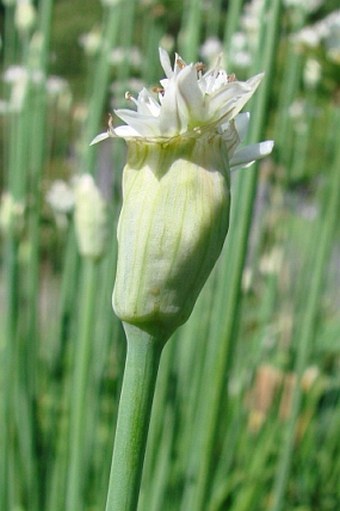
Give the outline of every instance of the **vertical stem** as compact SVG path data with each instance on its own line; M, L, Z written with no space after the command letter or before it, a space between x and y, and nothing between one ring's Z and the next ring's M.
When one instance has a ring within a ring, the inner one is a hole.
M106 506L106 511L136 511L140 486L148 431L157 375L164 340L158 339L135 327L125 324L124 326L127 338L127 356L118 413L118 417L110 477L108 496Z
M96 297L97 275L97 263L91 259L85 259L83 268L79 326L79 336L74 359L75 366L71 400L71 412L69 442L70 454L67 487L66 504L65 510L70 511L81 510L81 499L83 475L82 466L83 462L84 440L87 394L86 394L92 348L93 321L94 317L94 308Z
M6 288L8 293L4 327L5 337L5 344L1 351L0 367L1 371L1 413L0 446L1 452L0 479L0 509L10 509L12 504L9 477L10 460L13 460L13 444L11 438L11 433L13 417L13 375L15 371L14 364L14 349L16 333L16 312L18 308L18 275L17 252L17 241L11 232L6 241L5 262L5 266Z

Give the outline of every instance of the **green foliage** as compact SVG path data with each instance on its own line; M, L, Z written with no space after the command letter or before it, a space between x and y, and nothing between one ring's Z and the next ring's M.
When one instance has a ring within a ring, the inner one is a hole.
M322 45L313 50L293 44L289 34L318 21L337 7L337 1L326 2L316 11L296 21L285 7L273 16L274 1L263 4L272 21L255 25L262 15L253 16L255 35L250 46L253 69L232 66L238 77L249 77L253 71L266 70L266 78L252 107L251 139L275 139L275 152L260 165L232 176L232 211L230 232L221 256L190 317L165 347L159 374L147 448L138 511L334 511L339 505L340 452L339 373L340 358L339 283L339 127L338 68ZM37 28L45 38L42 50L36 51L34 32L18 37L12 7L5 7L3 59L5 72L13 64L65 79L67 83L53 95L40 80L3 82L1 103L3 196L1 209L2 245L0 300L5 306L0 314L0 477L0 509L34 511L102 511L105 507L113 439L126 350L122 327L112 312L111 299L116 267L116 229L121 200L120 178L126 152L119 140L88 147L94 135L106 129L108 111L125 105L124 90L136 93L141 87L137 80L154 87L160 75L157 50L159 41L183 52L183 58L201 60L200 47L208 36L218 35L224 45L235 31L243 30L244 3L213 1L123 1L109 8L94 0L43 0L35 3L38 10ZM79 255L74 232L72 207L66 210L64 194L53 207L46 197L55 178L67 180L80 173L92 173L109 204L110 228L106 252L98 262ZM78 37L94 28L101 31L102 41L94 55L85 54ZM304 78L305 63L312 56L321 65L321 79L310 87Z

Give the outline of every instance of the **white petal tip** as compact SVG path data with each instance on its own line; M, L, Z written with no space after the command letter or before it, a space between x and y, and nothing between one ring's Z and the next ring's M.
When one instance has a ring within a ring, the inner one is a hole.
M98 135L91 141L90 146L92 146L108 138L109 138L109 134L106 132Z
M261 157L264 157L268 155L272 152L274 146L274 142L273 140L270 140L260 143L260 151Z

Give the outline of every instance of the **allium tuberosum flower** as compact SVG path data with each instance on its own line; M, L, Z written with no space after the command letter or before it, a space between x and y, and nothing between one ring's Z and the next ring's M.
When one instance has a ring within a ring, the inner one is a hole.
M160 48L160 59L166 77L160 81L161 86L154 92L143 88L136 100L128 92L126 97L134 103L136 110L118 109L114 113L127 124L115 128L110 124L108 131L97 136L93 143L112 137L122 137L128 142L128 159L123 176L123 204L118 227L118 262L113 305L118 316L125 322L166 340L177 327L188 319L196 300L220 253L228 230L230 202L230 170L248 166L256 160L270 153L274 144L270 141L239 148L247 132L249 114L239 112L255 91L262 78L261 73L242 83L217 66L204 73L201 64L186 64L177 54L173 68L166 52Z

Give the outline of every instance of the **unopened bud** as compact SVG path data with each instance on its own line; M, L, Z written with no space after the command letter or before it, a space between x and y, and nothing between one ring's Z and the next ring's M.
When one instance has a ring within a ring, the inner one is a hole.
M16 8L14 21L17 29L20 33L26 33L31 31L35 23L36 17L36 13L35 9L30 0L18 0Z
M74 215L76 234L78 243L79 251L82 256L97 259L103 255L105 249L107 237L107 205L95 183L91 175L85 174L77 179L75 183L75 210Z
M135 142L129 145L129 156L123 177L123 205L118 227L119 250L117 272L113 298L114 309L120 319L162 337L169 337L174 330L188 319L199 294L221 251L228 228L229 218L229 170L222 137L216 135L212 137L172 141L163 144L155 143Z

